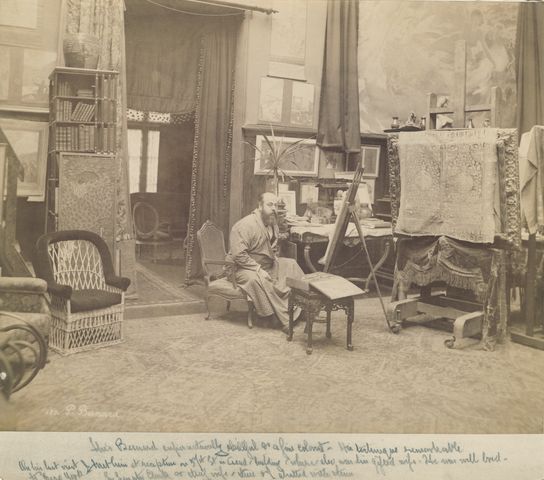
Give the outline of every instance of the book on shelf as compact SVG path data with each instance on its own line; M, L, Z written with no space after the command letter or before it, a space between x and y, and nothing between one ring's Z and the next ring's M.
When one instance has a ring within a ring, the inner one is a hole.
M313 289L324 295L331 300L335 300L343 298L362 295L364 291L348 280L340 276L323 272L314 272L316 273L306 274L300 279L287 278L286 281L288 287L309 291Z

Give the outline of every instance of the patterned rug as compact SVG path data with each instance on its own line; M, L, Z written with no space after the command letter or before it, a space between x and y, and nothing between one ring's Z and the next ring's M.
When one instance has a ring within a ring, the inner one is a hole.
M51 354L51 361L28 387L13 395L11 402L16 407L17 429L54 431L271 432L495 433L544 433L544 352L512 343L500 346L493 352L482 351L477 345L461 350L446 349L443 343L451 334L423 327L410 327L395 335L387 332L378 299L366 299L357 302L353 336L355 350L350 352L345 349L346 324L343 312L333 312L331 340L326 338L324 324L314 326L314 354L306 355L303 327L298 325L292 343L280 331L263 328L247 329L244 311L236 311L217 319L205 321L202 314L130 320L126 322L126 341L122 344L65 357ZM216 312L225 307L216 304Z
M153 304L169 302L183 302L201 300L191 289L184 288L182 284L183 275L181 272L177 284L167 280L144 265L140 263L136 263L136 275L138 295L137 298L127 298L127 305L147 304Z

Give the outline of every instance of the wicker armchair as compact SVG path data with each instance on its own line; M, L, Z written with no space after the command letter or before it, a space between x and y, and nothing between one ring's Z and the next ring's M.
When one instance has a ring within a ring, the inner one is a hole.
M210 319L209 301L209 297L216 296L226 300L227 304L227 312L230 308L231 302L239 300L248 302L248 312L247 323L249 328L253 327L254 304L246 294L237 284L234 275L234 268L223 268L230 266L234 267L233 263L225 260L226 252L223 233L219 227L209 220L207 220L197 233L197 239L200 249L202 268L204 272L204 277L206 288L206 293L205 300L208 314L206 319Z
M46 280L51 298L51 311L52 319L49 343L52 350L64 355L120 343L123 339L124 294L130 283L130 279L117 276L114 272L112 258L106 243L99 235L88 231L71 230L55 232L43 235L38 240L34 266L37 276Z

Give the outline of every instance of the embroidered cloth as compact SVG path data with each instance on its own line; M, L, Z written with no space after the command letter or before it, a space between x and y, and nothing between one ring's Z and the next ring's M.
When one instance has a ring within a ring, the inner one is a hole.
M455 239L478 243L493 243L495 234L494 205L495 201L497 176L497 129L484 129L454 130L447 131L403 132L399 134L399 149L400 175L402 188L399 213L394 233L415 236L431 235L436 236L448 236Z
M472 291L480 301L484 300L491 269L492 251L486 247L458 241L445 237L422 237L409 239L399 239L397 246L397 260L395 276L395 285L407 291L413 283L421 287L437 281L443 281L450 286Z

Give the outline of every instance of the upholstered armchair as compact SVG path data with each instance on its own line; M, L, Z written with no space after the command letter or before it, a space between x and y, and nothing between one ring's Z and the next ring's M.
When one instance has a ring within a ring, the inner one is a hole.
M30 277L0 277L0 390L6 399L13 393L28 385L45 365L47 360L47 340L49 335L50 321L49 303L46 296L47 286L45 281Z
M78 230L52 232L41 236L38 240L34 266L37 276L47 281L47 289L51 297L51 305L52 323L49 344L52 349L64 355L119 343L123 341L124 295L131 281L127 278L120 277L115 274L111 255L107 245L101 237L93 232Z

